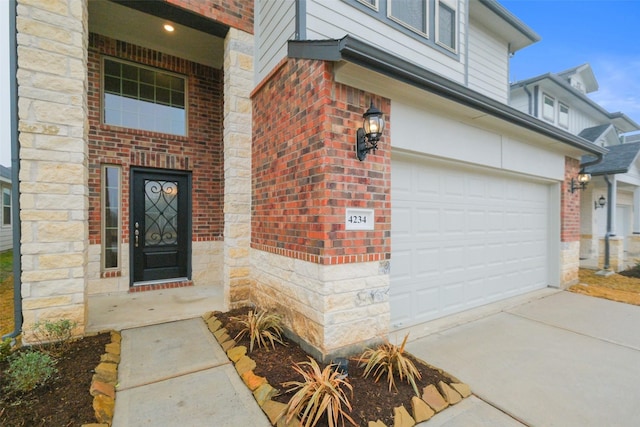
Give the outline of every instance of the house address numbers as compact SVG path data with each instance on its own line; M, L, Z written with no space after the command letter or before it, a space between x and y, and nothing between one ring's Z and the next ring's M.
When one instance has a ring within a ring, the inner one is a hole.
M365 209L347 208L345 214L345 230L374 230L374 209Z

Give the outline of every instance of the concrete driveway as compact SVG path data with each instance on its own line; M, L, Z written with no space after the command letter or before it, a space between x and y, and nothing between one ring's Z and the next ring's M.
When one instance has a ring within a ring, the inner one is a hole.
M407 349L420 358L451 373L470 385L476 397L494 407L496 413L507 414L526 425L535 426L640 426L640 307L566 292L559 292L437 332L411 342ZM476 425L452 420L446 426ZM466 420L473 419L473 414L466 413ZM487 405L480 405L483 411Z

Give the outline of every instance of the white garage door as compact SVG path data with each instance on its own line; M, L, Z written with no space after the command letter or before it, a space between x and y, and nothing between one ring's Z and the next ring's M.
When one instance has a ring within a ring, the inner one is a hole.
M394 156L392 163L392 212L391 323L393 328L406 327L547 286L549 274L549 241L548 208L550 197L550 188L548 184L530 181L506 174L427 159L415 160Z

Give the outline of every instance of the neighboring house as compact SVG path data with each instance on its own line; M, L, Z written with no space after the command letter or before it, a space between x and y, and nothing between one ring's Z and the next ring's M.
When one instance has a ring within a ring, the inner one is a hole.
M2 212L0 212L0 252L3 251L12 249L13 245L12 220L12 191L11 168L0 165L0 191L2 199L1 204Z
M596 157L585 156L582 161L586 165L585 172L592 175L592 180L581 193L580 223L581 235L580 256L582 266L604 267L604 240L606 232L608 206L615 207L611 212L610 257L610 266L617 270L623 269L627 263L640 254L640 218L640 176L638 155L640 144L632 143L634 137L625 138L623 134L640 130L640 126L622 113L610 113L589 98L587 94L597 91L598 84L589 63L558 73L550 73L513 83L511 87L511 105L520 110L587 140L597 146L606 147L609 151L600 163L589 165ZM613 190L609 197L605 176L610 180Z
M188 286L210 287L224 293L227 308L250 303L282 313L287 327L316 355L329 358L408 327L419 337L423 322L538 289L567 286L577 280L579 246L578 209L581 194L566 192L583 155L602 155L607 151L568 131L509 106L508 60L511 54L539 40L536 34L497 2L488 0L407 2L400 0L313 0L252 2L177 0L145 2L75 0L55 3L19 1L18 79L20 143L31 148L20 151L22 289L26 340L35 321L56 316L72 317L85 326L92 313L86 302L95 296ZM356 132L371 103L382 111L386 125L376 150L360 162L355 154ZM167 22L175 27L173 34L161 29Z

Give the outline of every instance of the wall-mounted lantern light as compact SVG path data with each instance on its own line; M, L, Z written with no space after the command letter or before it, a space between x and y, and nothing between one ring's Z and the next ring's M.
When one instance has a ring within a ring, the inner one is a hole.
M359 128L357 131L356 150L357 158L362 162L365 158L370 150L377 150L377 144L384 129L384 120L382 117L382 112L374 106L372 101L370 106L363 116L364 117L363 128Z
M594 201L594 210L596 210L599 208L604 208L606 204L606 200L604 196L602 194L597 201Z
M582 170L578 175L577 181L573 178L571 178L570 185L568 192L573 193L577 190L584 190L586 187L591 178L591 175L583 172Z

